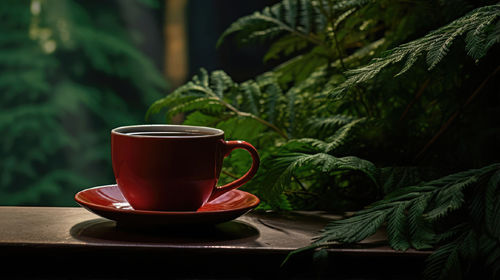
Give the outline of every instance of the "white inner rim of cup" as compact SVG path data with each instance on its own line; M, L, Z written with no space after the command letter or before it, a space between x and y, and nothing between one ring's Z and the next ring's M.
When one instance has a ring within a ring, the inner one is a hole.
M200 138L209 137L220 136L224 135L224 131L214 128L197 126L177 125L165 125L157 124L155 125L142 125L124 126L116 128L111 131L113 133L124 135L131 137L142 137L173 138ZM149 135L145 135L129 134L132 133L160 133L162 132L170 132L191 133L196 134L194 135L163 135L159 136ZM200 135L195 135L197 134L202 134Z

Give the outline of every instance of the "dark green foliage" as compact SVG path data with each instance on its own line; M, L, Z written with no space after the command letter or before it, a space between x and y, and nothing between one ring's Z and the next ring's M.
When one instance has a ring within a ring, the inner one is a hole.
M342 243L356 243L375 233L377 229L386 223L388 242L394 249L403 251L409 248L424 249L438 248L427 260L428 264L424 273L425 279L454 279L461 275L467 275L471 267L464 264L471 264L480 261L484 262L487 275L493 276L500 268L500 242L497 231L499 226L498 209L494 210L487 209L492 201L500 199L500 164L495 164L480 169L461 172L415 186L402 188L388 195L384 199L369 206L364 210L357 212L354 216L328 224L322 233L309 248L328 246L337 242ZM465 218L459 220L449 219L455 214L469 213ZM472 207L476 208L473 212Z
M498 80L500 6L497 1L402 1L336 0L308 1L290 0L281 2L238 20L229 27L219 40L219 45L231 35L244 44L265 40L273 42L264 60L279 59L282 63L270 71L244 83L235 83L222 72L202 73L187 84L153 105L151 114L167 109L167 116L181 111L187 114L186 123L221 127L232 137L252 142L261 154L262 164L257 175L245 188L262 198L261 208L290 209L359 210L352 217L329 224L313 244L298 251L358 242L373 234L379 227L386 227L389 243L395 250L436 250L429 259L424 276L430 279L453 279L478 272L486 277L497 276L500 269L499 223L500 219L499 183L500 140ZM248 155L234 154L225 163L225 174L241 175L250 164ZM187 105L197 98L203 98L193 106Z
M408 222L405 218L407 205L406 203L402 203L393 208L387 219L387 231L389 243L393 249L403 251L407 250L410 246L407 236L408 236Z
M317 39L310 34L322 32L326 25L325 18L321 16L320 8L317 7L318 2L312 1L285 0L270 7L266 7L262 12L255 12L254 14L240 18L229 27L221 36L218 42L218 46L229 34L237 33L238 40L245 43L260 39L261 40L273 38L284 33L293 33L299 37L305 38L312 41ZM289 44L281 44L284 49L290 48ZM273 52L279 53L276 49L277 45L275 45ZM295 41L293 45L301 42ZM291 36L289 40L295 40Z
M498 4L479 8L460 18L414 41L409 42L388 51L386 53L384 57L374 59L372 62L364 66L347 72L349 78L333 91L335 96L357 84L365 82L373 78L381 71L393 64L400 63L404 66L395 76L401 75L410 69L424 53L427 53L426 60L429 70L433 69L446 55L450 50L451 45L462 35L466 34L466 43L465 48L469 55L476 60L481 59L498 39L498 25L493 26L500 16L500 4Z
M296 117L301 113L309 111L312 106L320 107L321 99L312 97L306 90L310 85L308 80L284 92L271 72L267 73L255 79L240 84L233 82L223 71L216 71L209 74L203 68L199 75L195 76L192 81L180 87L166 97L155 102L148 112L148 116L158 113L163 109L167 109L167 122L173 116L179 113L188 113L185 123L193 125L207 125L225 129L228 139L242 139L251 142L259 149L263 163L258 177L245 187L250 190L254 190L261 194L268 204L279 209L281 204L288 205L281 193L284 189L293 192L305 187L300 178L314 176L310 171L318 171L321 175L336 176L336 171L358 171L366 174L376 188L375 169L372 163L355 157L335 157L335 151L349 140L349 132L365 120L342 115L321 118L321 122L312 124L309 118ZM226 161L227 174L242 174L248 167L249 157L237 153ZM321 131L325 140L311 138L297 138ZM277 155L273 155L273 146L282 143ZM308 178L304 183L315 182ZM321 125L322 129L310 129ZM230 180L223 176L222 181ZM312 100L306 103L302 100ZM317 186L310 186L311 190Z
M143 121L143 113L129 104L149 104L160 96L160 92L165 88L163 79L147 57L141 54L125 34L118 19L110 13L115 7L108 5L101 5L91 13L88 9L92 2L81 3L69 0L52 2L38 1L3 1L0 5L2 16L0 43L0 88L2 92L0 99L0 132L2 136L0 143L0 205L74 205L73 196L77 191L89 187L113 182L109 152L109 132L112 127Z

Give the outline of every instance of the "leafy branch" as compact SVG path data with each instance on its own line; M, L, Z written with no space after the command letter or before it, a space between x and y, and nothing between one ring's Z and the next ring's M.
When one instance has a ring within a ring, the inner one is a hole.
M307 138L293 139L281 146L277 152L272 154L263 160L263 168L266 172L254 180L251 184L257 186L264 199L269 202L278 201L277 199L284 190L289 189L293 178L299 183L302 177L301 173L305 172L308 174L312 171L316 171L322 174L330 174L340 171L356 171L366 175L377 188L380 188L378 180L379 174L374 164L366 160L354 156L338 157L333 155L338 148L347 143L351 135L350 131L355 127L364 121L364 119L354 119L343 116L337 116L327 119L323 119L315 125L330 128L325 131L332 131L330 136L324 141L312 138ZM308 191L308 188L300 184L301 191ZM308 177L308 182L312 179Z
M479 257L487 259L486 263L493 273L500 270L500 265L500 220L496 215L500 214L500 207L498 203L500 196L500 164L494 164L478 169L474 169L454 174L432 181L399 189L387 195L384 199L369 206L365 209L357 212L351 217L341 220L330 222L315 240L312 245L293 252L289 257L297 253L317 248L327 247L336 244L359 242L374 234L381 226L386 225L388 241L392 248L403 251L410 248L421 249L430 249L436 246L441 246L430 255L424 275L426 279L443 279L452 270L461 270L460 261L471 261ZM447 218L464 209L470 209L468 219L453 222ZM477 250L479 246L484 246L489 249L482 252ZM475 246L464 246L466 241L475 243ZM467 198L466 193L472 193L471 200Z
M347 71L348 79L336 88L333 92L335 96L346 91L356 85L369 81L379 74L384 69L396 63L404 63L402 69L394 76L399 76L408 71L417 61L420 56L427 52L426 61L429 67L428 70L435 68L443 59L449 51L451 46L456 39L465 34L467 38L465 48L469 56L476 60L481 59L494 44L500 40L498 36L498 24L492 28L500 15L500 3L495 5L480 7L442 27L435 30L423 37L401 45L386 52L385 56L373 59L370 63L359 68Z
M260 97L260 90L255 82L249 81L245 84L240 86L232 81L230 77L222 71L214 71L210 76L206 70L201 69L199 76L195 76L192 81L180 87L168 96L158 100L151 105L146 115L147 120L153 114L159 113L163 109L168 108L168 117L183 112L191 112L197 110L210 113L221 112L221 110L217 107L222 106L237 116L253 119L262 124L270 128L283 138L288 140L288 137L282 130L272 123L260 117L253 113L242 111L224 99L236 91L238 91L240 97L244 95L248 104L257 104L255 99ZM249 94L244 90L251 86L256 88L256 96ZM257 109L253 108L253 111L258 114ZM272 97L279 98L277 95ZM272 84L276 87L278 85Z
M254 14L240 18L229 27L219 38L217 45L220 45L225 38L231 34L238 33L238 39L243 42L247 42L258 39L260 40L273 38L278 35L285 33L289 33L308 41L313 44L326 47L325 42L312 32L320 32L326 27L325 22L321 21L322 17L318 17L319 11L311 1L286 0L270 7L266 7L262 12L255 12ZM301 19L298 22L297 18Z

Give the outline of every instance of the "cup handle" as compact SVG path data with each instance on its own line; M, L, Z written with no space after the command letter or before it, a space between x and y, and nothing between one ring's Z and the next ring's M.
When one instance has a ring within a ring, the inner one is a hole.
M224 157L227 157L233 150L238 149L242 149L247 150L250 154L253 161L251 166L249 170L243 176L238 179L223 186L215 187L215 188L210 197L209 200L210 201L216 198L229 191L237 188L241 186L250 180L257 172L260 163L260 159L257 150L250 143L243 141L223 141L225 152Z

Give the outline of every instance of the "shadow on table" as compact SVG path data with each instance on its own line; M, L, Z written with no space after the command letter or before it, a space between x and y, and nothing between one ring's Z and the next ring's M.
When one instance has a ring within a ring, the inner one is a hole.
M244 222L238 221L231 221L215 225L191 226L163 227L144 227L121 225L106 219L99 218L85 221L75 225L71 228L70 233L73 237L79 240L91 243L99 243L118 244L129 243L149 245L155 244L214 245L232 245L236 243L240 244L251 245L258 238L260 234L257 228Z

